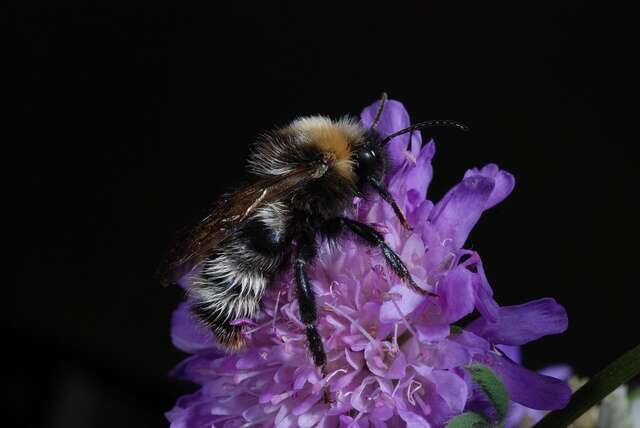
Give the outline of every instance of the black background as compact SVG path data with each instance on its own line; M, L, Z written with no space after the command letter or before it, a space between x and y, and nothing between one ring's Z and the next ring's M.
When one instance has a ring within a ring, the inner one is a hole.
M513 304L553 295L569 311L570 327L565 335L546 338L525 348L526 364L535 369L554 362L569 362L581 375L590 375L638 341L640 320L638 297L638 168L633 60L636 55L630 11L575 1L521 4L517 2L367 2L352 4L345 1L336 5L324 3L278 5L271 1L199 8L175 5L100 2L84 5L19 3L9 13L12 36L3 67L11 72L8 125L2 151L7 194L4 248L12 254L4 283L2 323L5 363L2 379L10 426L63 427L166 426L162 413L191 386L168 379L166 373L184 356L169 343L170 313L182 297L179 289L162 289L151 276L176 227L195 218L241 177L249 143L261 131L304 114L355 115L384 91L404 102L414 120L442 118L462 120L473 128L469 136L443 130L433 135L439 141L430 199L438 199L470 167L495 162L516 175L517 188L509 199L483 216L466 245L480 251L500 304Z

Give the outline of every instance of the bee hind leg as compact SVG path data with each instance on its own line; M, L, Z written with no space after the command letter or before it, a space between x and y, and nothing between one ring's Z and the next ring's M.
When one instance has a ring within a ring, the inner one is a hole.
M315 294L305 269L306 264L311 262L316 254L316 249L312 234L309 234L298 241L298 250L294 264L294 273L301 320L305 324L307 340L310 353L315 365L320 368L323 377L326 377L327 373L326 364L327 360L326 355L321 337L316 327L317 315L317 306L315 300ZM331 403L328 385L325 385L323 389L323 396L325 403Z

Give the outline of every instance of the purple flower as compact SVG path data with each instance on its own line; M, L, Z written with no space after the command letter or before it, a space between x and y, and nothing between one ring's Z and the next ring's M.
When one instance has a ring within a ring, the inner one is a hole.
M291 270L281 271L262 301L262 314L257 320L236 320L244 325L249 348L237 355L218 352L211 333L191 318L185 303L178 307L171 322L174 345L191 354L171 374L200 384L198 392L181 398L167 415L172 428L261 426L292 427L442 427L454 416L479 405L482 399L465 367L478 362L490 366L501 378L515 402L538 409L553 409L565 405L570 391L564 383L525 369L500 351L499 345L520 345L543 336L563 332L568 321L563 308L550 298L518 306L498 307L478 253L463 248L466 239L483 212L505 199L514 187L514 177L492 164L470 171L435 205L426 198L436 146L433 140L422 146L419 131L396 138L389 145L391 164L386 183L414 227L413 231L404 230L391 208L376 195L354 201L354 217L377 228L405 262L419 287L438 295L426 297L408 288L391 272L378 252L345 235L338 250L322 243L317 260L308 272L316 292L319 311L318 326L328 358L328 375L323 379L307 351L304 325L300 321ZM378 126L383 135L409 126L409 116L400 102L390 100ZM451 327L475 310L479 316L466 329ZM360 118L365 126L370 125L377 106L376 102L364 110ZM334 402L329 404L323 401L323 387L327 384Z

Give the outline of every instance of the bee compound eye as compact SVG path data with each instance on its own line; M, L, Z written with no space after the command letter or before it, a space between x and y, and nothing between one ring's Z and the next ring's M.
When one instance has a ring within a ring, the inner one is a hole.
M368 149L370 150L365 150L358 153L356 160L357 165L356 170L357 175L361 177L366 177L371 175L378 169L377 166L380 161L375 151Z
M375 152L371 150L361 152L358 156L358 163L361 164L366 164L364 165L370 164L374 161L376 156Z

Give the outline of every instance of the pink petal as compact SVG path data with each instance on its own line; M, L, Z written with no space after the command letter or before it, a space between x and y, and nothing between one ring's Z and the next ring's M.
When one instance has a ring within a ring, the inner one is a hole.
M475 168L467 171L464 176L465 178L478 175L491 178L494 180L495 184L494 188L490 196L485 205L484 210L489 209L502 201L512 192L515 185L515 179L513 175L505 171L499 169L497 165L493 164L488 164L479 170Z
M569 324L566 310L553 299L549 298L543 298L520 305L500 307L496 322L492 323L482 318L476 319L465 328L495 344L520 345L536 340L541 337L552 334L558 334L564 332Z
M457 249L462 247L472 229L480 217L494 188L494 179L478 176L473 176L464 179L449 192L434 208L431 220L440 232L441 236L452 240L453 247Z

